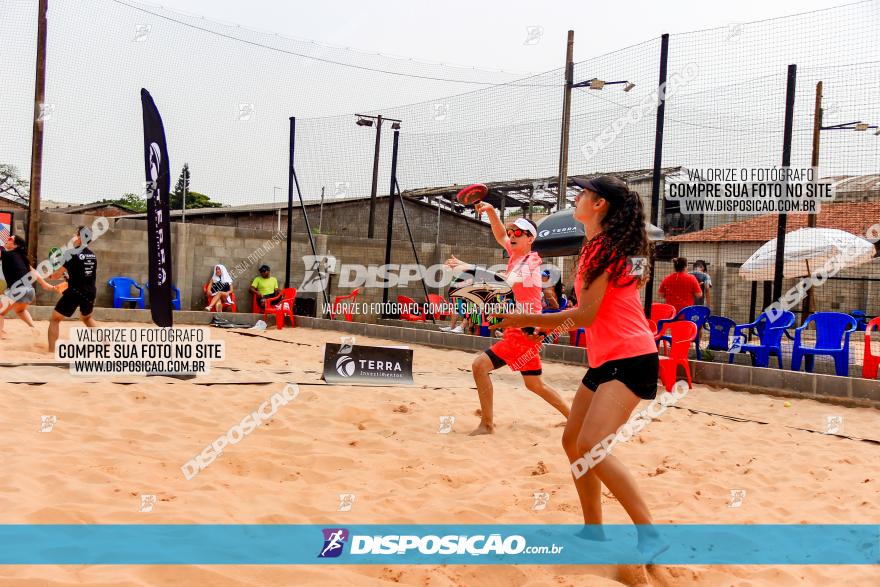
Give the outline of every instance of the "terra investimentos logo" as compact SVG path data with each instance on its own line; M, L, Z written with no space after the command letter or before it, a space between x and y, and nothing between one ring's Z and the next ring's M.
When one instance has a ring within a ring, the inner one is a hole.
M391 359L385 360L368 358L363 358L346 354L338 354L335 363L336 372L342 377L349 378L354 376L387 379L402 379L404 374L403 366L400 361Z
M355 373L356 365L354 359L347 355L341 355L336 362L336 370L341 377L350 377Z

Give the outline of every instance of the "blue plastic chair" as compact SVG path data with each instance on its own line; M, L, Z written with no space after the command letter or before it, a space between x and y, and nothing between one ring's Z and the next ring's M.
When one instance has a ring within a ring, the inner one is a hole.
M851 316L856 319L857 323L857 331L864 331L869 320L865 312L861 310L855 310L849 313Z
M179 289L175 285L171 285L173 293L174 291L174 296L172 300L172 305L174 310L181 311L181 294ZM149 283L144 284L149 292Z
M704 328L709 331L709 337L707 349L728 352L730 351L730 334L732 329L736 327L736 322L728 317L712 315L707 318Z
M848 376L849 362L849 344L851 333L855 331L857 326L856 320L851 315L835 312L818 312L811 315L800 328L795 329L794 346L792 357L792 371L800 371L801 360L805 358L805 371L813 372L815 355L823 355L833 357L835 364L835 371L838 376ZM815 323L816 335L816 342L814 347L804 347L802 341L802 333L811 323Z
M664 333L666 324L676 321L684 320L693 322L697 327L697 332L694 341L697 360L701 360L700 338L702 330L711 312L709 308L705 306L688 306L679 311L672 319L659 320L657 324L657 333ZM671 338L668 334L657 338L658 345L660 341L671 343Z
M788 331L794 324L796 319L794 314L790 311L784 311L777 315L775 320L771 320L771 316L764 311L754 322L735 326L733 333L734 338L744 336L745 341L738 352L746 352L750 354L753 366L762 367L769 367L770 356L776 355L780 370L784 368L781 345L783 335L792 338ZM758 344L747 344L753 330L757 335L759 340ZM733 362L735 353L731 353L729 357L729 363ZM749 332L743 335L744 330Z
M128 277L117 276L108 280L108 284L113 288L113 308L122 308L124 303L131 302L136 303L138 308L144 309L145 305L144 294L144 288L138 285L136 281ZM134 297L130 295L132 287L138 289L138 295Z

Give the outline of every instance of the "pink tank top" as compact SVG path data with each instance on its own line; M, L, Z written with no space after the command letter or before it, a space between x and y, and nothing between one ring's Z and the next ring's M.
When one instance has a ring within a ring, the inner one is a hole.
M537 252L532 251L525 255L518 253L513 253L508 245L506 249L510 256L506 273L508 279L518 274L519 278L511 287L516 302L520 311L527 313L542 313L542 288L541 271L542 259Z
M657 352L654 336L644 312L642 303L638 293L638 286L636 282L623 287L616 287L613 282L609 282L592 326L585 328L585 340L588 363L591 368L596 368L608 361L634 357ZM580 299L584 277L583 273L578 273L575 284Z

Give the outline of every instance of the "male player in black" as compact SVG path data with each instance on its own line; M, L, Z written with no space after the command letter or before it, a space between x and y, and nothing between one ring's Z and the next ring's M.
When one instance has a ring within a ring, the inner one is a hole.
M55 343L58 338L60 322L65 318L70 318L78 308L81 321L88 327L96 327L97 323L92 318L96 293L97 257L87 246L83 246L83 236L84 226L78 226L73 242L77 250L71 251L68 259L58 271L53 274L53 278L61 277L63 273L67 272L67 283L56 286L56 291L62 292L62 296L54 308L48 330L48 349L50 353L54 353Z

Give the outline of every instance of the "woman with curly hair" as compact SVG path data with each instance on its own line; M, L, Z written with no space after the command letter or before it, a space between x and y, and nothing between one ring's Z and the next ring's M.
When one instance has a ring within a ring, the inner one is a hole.
M561 441L572 468L586 526L582 536L603 541L601 497L602 483L612 492L637 527L639 548L652 558L666 549L652 525L652 516L632 476L620 460L609 452L608 442L627 421L640 400L656 398L659 361L653 334L643 311L638 289L648 278L647 271L639 275L632 275L632 257L650 257L651 247L646 232L643 206L639 195L631 190L624 181L612 176L603 176L588 180L573 180L583 190L575 200L574 218L584 225L586 238L577 263L576 287L578 307L560 312L540 315L506 314L497 328L533 326L548 332L568 321L585 329L589 367L577 391ZM588 468L575 464L590 462Z

